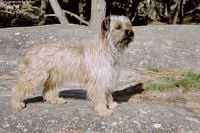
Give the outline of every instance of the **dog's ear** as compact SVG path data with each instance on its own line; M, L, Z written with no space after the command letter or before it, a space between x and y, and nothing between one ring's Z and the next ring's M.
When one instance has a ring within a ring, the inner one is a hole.
M110 18L108 17L106 18L102 21L101 28L101 34L103 40L107 35L110 29Z

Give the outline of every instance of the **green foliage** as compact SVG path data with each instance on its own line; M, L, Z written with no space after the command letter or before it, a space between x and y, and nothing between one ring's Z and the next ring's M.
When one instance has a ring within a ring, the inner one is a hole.
M147 70L154 72L159 72L159 70L157 66L155 66L151 65L153 66L149 66L148 65Z
M181 76L177 78L175 75L167 77L166 79L165 77L165 80L159 83L148 83L146 86L146 88L155 90L159 90L161 91L166 90L172 88L177 88L179 87L184 89L184 91L187 91L200 90L200 73L190 71L190 72L185 73L181 75Z

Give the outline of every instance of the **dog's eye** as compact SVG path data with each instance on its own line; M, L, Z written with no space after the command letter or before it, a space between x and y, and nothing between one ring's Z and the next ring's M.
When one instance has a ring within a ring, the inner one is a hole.
M115 28L118 30L120 30L122 28L121 25L119 25Z

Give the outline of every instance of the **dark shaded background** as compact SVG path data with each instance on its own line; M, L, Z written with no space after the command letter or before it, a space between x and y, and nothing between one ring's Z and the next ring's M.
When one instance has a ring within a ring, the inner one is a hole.
M134 25L160 24L200 24L200 0L106 0L106 12L105 16L108 16L112 14L117 15L124 15L129 17ZM26 26L30 26L39 25L41 21L40 17L41 11L41 0L0 0L0 27ZM91 19L91 0L59 0L58 1L62 9L69 11L81 17L80 18L89 22ZM57 17L52 15L54 13L49 3L46 7L45 22L41 24L54 24L60 23ZM74 17L70 15L66 14L67 19L71 23L85 25ZM98 2L101 0L92 0L94 2Z

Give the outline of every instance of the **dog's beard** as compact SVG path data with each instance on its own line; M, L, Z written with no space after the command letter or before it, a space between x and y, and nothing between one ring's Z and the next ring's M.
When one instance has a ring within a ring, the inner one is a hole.
M130 42L133 40L133 37L126 35L124 35L122 39L118 41L117 46L118 47L121 49L124 49L128 47Z
M134 38L127 35L125 35L120 42L121 45L124 45L128 47L128 45L133 39Z
M122 50L123 50L128 47L129 43L133 40L133 37L132 37L125 35L121 38L123 39L116 38L118 37L111 38L111 42L113 43L110 43L114 45L112 47L115 49L117 49L121 51Z

